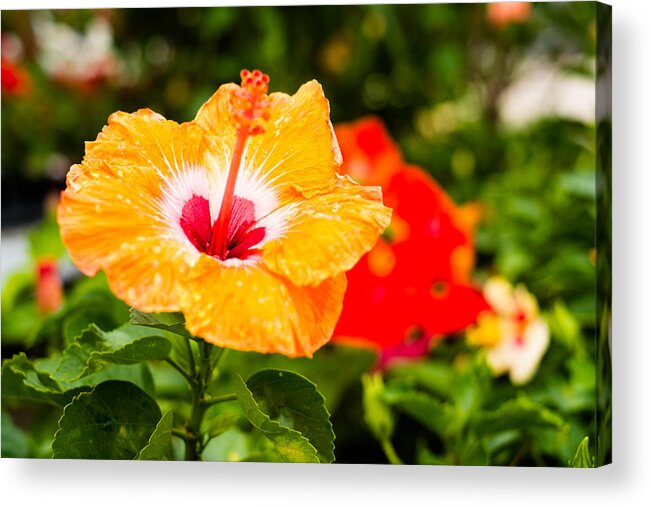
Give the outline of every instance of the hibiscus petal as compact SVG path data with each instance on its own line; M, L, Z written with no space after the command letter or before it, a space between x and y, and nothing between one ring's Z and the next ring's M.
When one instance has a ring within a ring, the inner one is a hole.
M208 256L202 256L193 268L181 291L181 306L186 319L186 326L191 333L219 346L268 353L280 353L291 357L300 356L310 356L330 339L341 310L347 280L343 274L326 280L316 287L298 287L287 280L269 271L261 264L245 266L239 263L224 263Z
M198 253L182 230L179 219L183 208L181 202L166 207L166 199L175 199L171 189L179 187L168 183L188 178L191 173L202 174L203 152L206 148L202 129L192 124L176 124L149 110L141 110L134 114L116 113L109 118L109 122L94 142L87 143L83 162L72 167L67 177L67 188L62 194L58 215L62 238L74 262L82 272L92 277L101 268L107 272L112 290L127 303L144 311L174 311L179 309L176 291L177 283ZM170 210L177 210L179 217L170 216Z
M523 345L518 346L514 346L514 361L510 366L510 379L513 384L518 385L524 384L531 380L535 374L549 344L550 339L549 330L544 320L539 318L531 323L527 328L525 333Z
M391 210L383 205L381 188L377 187L359 186L346 176L341 176L332 192L294 203L285 210L275 212L284 214L287 226L283 235L266 243L263 248L263 259L268 268L291 279L297 285L317 285L327 278L337 275L353 267L364 254L371 249L391 220Z
M440 283L444 288L443 294L430 293L430 296L424 299L420 308L420 319L418 323L428 335L446 335L456 333L475 323L479 314L490 309L481 292L473 286L465 284L457 284L450 282Z
M337 170L341 163L341 155L329 117L329 104L319 83L311 80L300 88L293 97L283 93L273 93L269 96L270 106L270 116L263 134L252 136L248 140L240 172L240 179L260 182L273 189L280 205L301 196L308 197L331 190L335 186ZM221 86L218 91L201 107L194 121L204 127L210 134L215 147L214 153L218 165L227 169L235 137L235 126L230 114L229 98L235 88L233 84Z
M221 168L225 172L228 170L236 137L235 124L231 118L229 102L231 96L239 87L233 83L229 83L219 87L217 91L212 95L208 101L204 103L197 113L194 122L204 128L209 135L211 146L210 154L215 161L217 167Z

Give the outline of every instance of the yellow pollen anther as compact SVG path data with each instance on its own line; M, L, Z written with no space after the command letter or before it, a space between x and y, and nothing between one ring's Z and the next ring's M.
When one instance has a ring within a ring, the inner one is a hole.
M269 98L267 94L268 90L269 76L258 70L250 71L245 69L240 72L241 80L241 84L239 88L235 89L230 98L230 110L231 116L240 129L241 129L248 135L257 135L265 132L264 123L270 118L270 105Z

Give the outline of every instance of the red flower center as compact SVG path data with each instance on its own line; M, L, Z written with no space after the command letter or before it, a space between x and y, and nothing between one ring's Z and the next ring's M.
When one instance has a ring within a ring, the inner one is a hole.
M259 253L259 249L253 248L265 238L265 227L256 227L255 214L255 204L250 200L234 196L227 230L223 241L216 241L212 238L219 233L219 220L211 220L209 201L205 198L194 194L183 206L180 222L180 226L192 244L201 252L222 260L237 258L243 260L254 254ZM217 246L221 244L226 245L223 250Z

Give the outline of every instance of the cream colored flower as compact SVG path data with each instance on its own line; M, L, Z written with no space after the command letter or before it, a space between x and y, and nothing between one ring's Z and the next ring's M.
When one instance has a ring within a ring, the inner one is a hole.
M467 331L467 339L470 344L485 347L487 361L494 375L497 376L508 373L512 384L525 384L533 377L548 346L550 337L548 326L540 316L537 301L523 286L514 287L503 277L492 277L485 283L483 291L487 301L492 308L492 312L483 312L478 319L478 324Z

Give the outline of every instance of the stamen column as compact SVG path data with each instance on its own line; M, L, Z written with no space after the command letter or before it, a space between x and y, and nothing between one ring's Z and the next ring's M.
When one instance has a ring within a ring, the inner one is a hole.
M241 70L241 86L234 91L230 99L230 114L236 125L236 138L235 145L218 217L213 227L210 250L215 255L221 258L225 258L228 247L228 231L233 207L235 187L247 140L249 136L258 135L265 132L264 124L270 117L270 106L267 94L269 77L258 70L251 72L247 70Z

